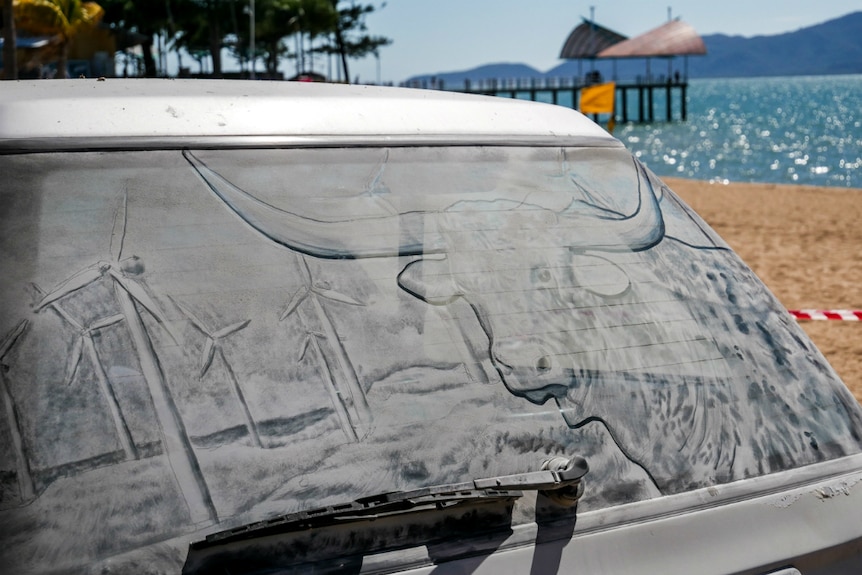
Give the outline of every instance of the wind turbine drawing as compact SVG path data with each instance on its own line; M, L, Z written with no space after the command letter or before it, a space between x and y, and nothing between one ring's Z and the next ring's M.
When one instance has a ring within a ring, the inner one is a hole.
M138 459L138 452L113 388L97 350L94 341L94 334L101 330L122 322L126 317L122 314L115 314L102 319L96 320L85 326L71 316L69 312L62 307L59 300L55 300L47 305L78 332L78 336L69 359L65 373L64 382L67 386L71 385L78 370L85 351L94 369L101 393L108 405L117 433L118 438L126 455L126 460ZM45 293L37 284L31 284L38 294L44 299Z
M365 305L348 296L337 292L323 282L312 280L311 273L304 256L283 243L280 244L294 252L299 260L303 283L293 294L279 319L283 321L304 303L308 302L324 332L314 336L312 330L305 328L310 338L316 338L315 347L328 388L345 433L352 440L365 436L371 429L372 414L364 389L331 320L327 315L322 302L326 300L352 305ZM226 189L243 196L249 195L209 168L186 150L183 155L209 188L249 225L272 242L274 237L269 236L242 215L242 211L229 203L224 194ZM385 197L386 191L380 180L388 155L387 151L367 182L362 195L386 211L395 210ZM325 341L333 356L337 369L327 364L326 359L319 345L319 341ZM263 206L259 200L251 198L255 205L269 211L275 210L272 206ZM302 356L310 344L308 338L305 343ZM343 375L343 381L338 381L338 373ZM345 394L338 388L338 384L345 388ZM307 326L306 320L301 318L303 325Z
M250 324L250 319L230 325L219 330L211 330L186 306L171 298L177 306L186 316L195 328L207 338L203 351L199 377L203 378L213 363L217 354L227 372L232 385L232 389L241 407L246 423L246 428L254 445L259 448L263 447L257 425L251 413L246 399L233 368L226 358L221 341L229 336L242 330Z
M124 192L121 204L115 213L110 245L110 260L97 262L76 273L44 296L34 308L37 312L95 283L107 280L112 284L116 302L124 319L149 391L162 436L164 449L180 490L188 506L192 523L216 522L217 515L209 490L188 436L184 423L174 401L151 338L144 323L141 308L151 315L173 340L178 341L165 316L138 278L144 271L144 261L136 256L122 258L126 235L128 194Z
M17 410L6 379L6 372L9 368L4 362L9 353L26 330L29 324L28 320L21 320L14 329L9 332L0 344L0 394L4 400L6 415L9 425L12 442L16 457L16 466L17 478L21 500L25 502L33 498L35 491L29 463L24 452L23 440Z
M369 432L372 420L372 413L363 387L330 319L327 315L322 302L326 300L362 307L364 304L346 295L333 290L324 282L314 282L307 262L302 254L296 254L301 272L302 284L291 297L285 309L279 317L279 321L283 321L297 310L305 301L309 302L323 330L321 334L309 328L308 324L300 313L300 320L307 334L299 360L303 359L309 349L313 349L343 430L351 441L357 441ZM339 369L335 370L328 364L319 341L327 342L334 355ZM337 381L337 372L344 375L347 398L340 390Z

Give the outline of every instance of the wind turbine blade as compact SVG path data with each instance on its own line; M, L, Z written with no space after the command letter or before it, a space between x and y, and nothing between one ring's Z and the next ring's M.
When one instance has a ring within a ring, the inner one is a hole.
M203 352L201 369L199 378L202 378L208 370L212 363L214 358L216 348L214 340L210 338L207 338Z
M46 293L38 284L34 282L30 282L29 286L35 293L39 298L40 299L46 295Z
M173 298L169 296L170 300L176 305L198 330L202 332L205 336L211 337L212 335L209 330L195 315L187 306L181 303Z
M289 301L285 309L279 317L279 321L284 320L288 316L292 314L305 298L309 292L309 290L306 286L302 286L295 292Z
M237 323L222 329L214 333L212 337L215 339L220 339L226 337L226 336L239 331L243 329L251 323L251 318L242 322Z
M124 320L125 316L121 314L117 314L112 316L111 316L95 322L91 324L88 328L91 331L105 328L120 322Z
M74 275L52 291L45 295L35 307L35 311L39 311L46 306L76 291L85 287L101 278L103 274L100 268L96 267L90 267Z
M141 285L126 278L123 274L112 268L109 273L120 285L134 299L150 312L159 322L165 321L163 314L151 297Z
M8 333L0 346L0 359L2 359L10 350L18 339L25 331L29 324L29 320L24 319L20 321L15 328Z
M310 335L305 338L301 352L297 360L299 363L303 360L310 346L312 336Z
M142 305L165 329L173 341L177 343L178 339L167 319L147 292L141 285L129 279L112 267L109 272L119 285L123 289L136 301Z
M300 268L303 278L302 278L305 285L310 287L312 284L312 276L306 259L303 254L296 254L299 261L301 265Z
M121 201L114 215L114 221L110 244L110 249L112 262L119 262L122 257L123 248L125 237L127 221L127 213L128 191L125 190Z
M84 327L78 322L64 309L60 306L58 302L52 302L49 307L50 307L63 319L71 325L79 332L83 331ZM40 288L38 284L31 282L30 286L37 297L40 299L45 296L46 292Z
M76 331L80 332L84 330L84 327L76 320L64 309L60 306L59 302L54 301L49 305L60 317L71 325ZM37 296L41 299L46 293L35 283L29 284Z
M65 385L69 386L72 382L81 360L83 351L83 334L77 338L67 364L64 380Z
M351 305L358 306L364 306L365 304L346 295L333 290L317 288L315 291L318 295L326 299Z

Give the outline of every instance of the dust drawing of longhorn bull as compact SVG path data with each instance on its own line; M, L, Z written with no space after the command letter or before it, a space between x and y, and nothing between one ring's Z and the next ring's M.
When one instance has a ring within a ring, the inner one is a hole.
M749 397L771 393L766 376L787 377L789 340L768 310L753 317L751 327L741 326L746 308L765 309L756 300L764 290L744 264L719 246L698 246L697 233L678 238L676 232L703 231L690 215L665 197L640 163L629 158L629 177L618 163L613 174L615 197L594 201L600 190L585 190L577 180L559 196L530 183L441 200L431 191L394 197L400 208L377 194L388 156L379 164L364 192L357 190L334 217L329 210L314 212L314 192L271 205L234 185L187 151L186 158L214 194L266 240L313 257L332 260L400 257L407 261L393 279L401 291L432 306L452 306L452 318L470 329L461 332L475 351L487 345L487 356L508 391L537 405L554 401L568 427L592 433L603 428L621 454L646 474L659 492L670 493L783 469L788 462L809 463L845 453L842 443L820 444L816 437L828 437L847 429L846 410L837 409L828 416L808 410L809 396L825 402L829 391L801 381L794 401L748 401ZM739 336L755 329L762 337L748 337L742 350ZM750 289L751 296L732 295Z
M438 211L420 211L361 220L363 233L358 233L356 219L330 220L312 219L269 204L243 191L186 151L186 157L211 190L243 220L269 240L302 253L325 259L351 259L408 256L413 258L396 277L399 288L429 305L443 306L460 299L468 303L487 338L489 358L508 391L535 404L556 400L567 424L574 429L594 420L603 422L624 454L641 467L657 443L673 454L666 470L658 470L658 475L671 475L687 465L716 466L729 463L730 456L715 448L727 426L702 419L707 394L666 391L676 386L647 375L645 380L623 374L633 361L643 371L645 359L637 353L658 357L680 351L706 360L713 351L695 327L674 329L673 333L637 326L638 318L597 319L595 311L608 303L624 301L623 313L637 314L642 301L628 297L633 281L615 260L656 247L666 237L663 215L645 168L633 161L637 184L636 207L626 214L573 202L564 210L554 210L532 203L507 199L457 201ZM677 410L688 402L694 404L688 423L692 430L668 434L668 423L651 424L651 409ZM609 364L620 372L617 377L599 372ZM662 479L652 479L661 489Z

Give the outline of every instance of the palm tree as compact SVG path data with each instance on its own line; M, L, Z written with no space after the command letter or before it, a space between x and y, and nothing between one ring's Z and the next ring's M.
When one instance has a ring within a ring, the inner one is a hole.
M57 65L57 78L65 78L68 56L69 42L82 26L98 24L105 11L95 2L83 2L79 0L14 0L14 16L16 28L34 35L44 35L57 37L59 44L59 57Z
M366 33L365 17L376 9L373 5L365 5L351 2L349 6L339 8L339 0L329 0L332 8L337 14L336 24L332 30L335 39L317 49L328 54L336 54L340 57L345 82L350 83L348 64L348 58L360 58L371 54L379 58L379 48L391 44L391 39L380 36L371 36ZM385 7L385 2L381 7Z

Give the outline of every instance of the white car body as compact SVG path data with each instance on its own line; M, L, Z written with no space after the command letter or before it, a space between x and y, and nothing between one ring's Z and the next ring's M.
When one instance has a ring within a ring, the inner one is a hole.
M0 562L11 572L207 573L212 572L484 573L855 574L862 570L862 409L793 319L721 239L615 139L581 114L558 106L430 91L295 83L107 79L4 83L0 92L0 267L0 392ZM574 507L555 504L562 475L585 460L591 470L568 483ZM418 491L408 508L381 506L375 494ZM433 502L440 484L447 503Z

